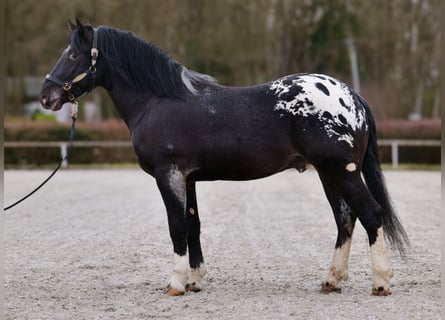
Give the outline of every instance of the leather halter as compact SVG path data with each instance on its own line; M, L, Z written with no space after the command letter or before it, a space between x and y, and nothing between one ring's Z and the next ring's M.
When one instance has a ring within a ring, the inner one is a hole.
M81 96L86 95L94 89L96 74L96 63L99 52L97 48L97 31L93 29L93 46L91 50L91 64L89 68L84 72L76 76L70 81L65 82L60 80L51 74L47 74L45 78L48 80L53 82L60 86L66 93L67 91L69 101L73 103L77 103L76 99L77 99ZM71 92L72 86L79 82L89 75L91 75L93 79L92 86L90 90L78 96L76 96Z

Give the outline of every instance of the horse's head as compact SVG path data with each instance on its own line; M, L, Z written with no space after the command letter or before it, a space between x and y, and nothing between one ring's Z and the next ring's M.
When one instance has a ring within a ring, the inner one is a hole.
M83 25L76 17L76 24L69 22L71 32L69 36L67 49L65 49L51 73L47 75L40 94L40 101L43 107L54 111L59 110L65 102L75 102L78 97L91 91L95 87L96 71L96 60L98 55L97 46L97 38L96 31L89 25Z

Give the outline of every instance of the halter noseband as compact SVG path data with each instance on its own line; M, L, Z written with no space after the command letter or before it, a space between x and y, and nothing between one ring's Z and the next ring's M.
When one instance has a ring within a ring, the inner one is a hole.
M93 29L93 46L91 50L91 64L88 70L76 76L70 81L64 82L50 74L47 74L45 78L57 84L68 94L68 98L71 103L77 103L76 99L82 96L87 94L93 90L95 84L96 74L96 63L99 52L97 48L97 31ZM89 75L91 75L93 79L91 90L80 95L76 97L71 91L73 85L82 80Z

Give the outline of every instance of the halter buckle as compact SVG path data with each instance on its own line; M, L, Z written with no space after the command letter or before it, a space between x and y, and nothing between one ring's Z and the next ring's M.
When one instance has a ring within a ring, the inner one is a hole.
M99 52L97 48L93 47L91 50L92 63L93 67L96 63L96 62L98 55Z
M72 84L68 82L67 82L65 83L64 83L62 87L64 91L68 91L71 90L72 86Z

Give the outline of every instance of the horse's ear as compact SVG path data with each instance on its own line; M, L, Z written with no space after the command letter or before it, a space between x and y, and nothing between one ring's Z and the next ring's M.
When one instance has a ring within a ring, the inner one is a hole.
M76 25L71 22L71 20L68 20L68 26L71 32L72 32L77 29Z
M76 22L76 27L78 31L80 34L84 34L85 27L84 26L81 22L78 17L75 18Z
M82 24L82 23L76 16L76 24L75 28L80 36L88 40L92 41L92 35L93 29L91 25L89 24Z

